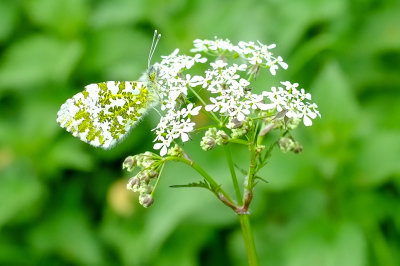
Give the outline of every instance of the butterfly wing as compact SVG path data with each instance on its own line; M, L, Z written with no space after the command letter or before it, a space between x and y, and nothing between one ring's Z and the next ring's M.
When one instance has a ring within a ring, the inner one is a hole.
M106 81L108 82L96 83L87 85L83 91L76 94L65 102L60 108L57 114L57 122L64 128L73 135L90 144L97 147L101 147L105 149L110 148L129 133L130 129L134 126L147 110L154 102L154 98L149 90L147 86L147 82L113 81Z

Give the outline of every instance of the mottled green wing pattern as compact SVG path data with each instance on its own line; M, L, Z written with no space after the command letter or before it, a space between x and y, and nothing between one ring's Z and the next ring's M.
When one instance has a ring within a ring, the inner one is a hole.
M101 147L106 149L111 147L127 134L143 115L150 106L154 104L155 98L147 86L147 82L132 82L126 81L122 82L116 81L109 81L105 82L91 84L86 86L84 91L76 94L65 102L60 108L57 114L57 122L64 128L73 135L90 144L97 147Z

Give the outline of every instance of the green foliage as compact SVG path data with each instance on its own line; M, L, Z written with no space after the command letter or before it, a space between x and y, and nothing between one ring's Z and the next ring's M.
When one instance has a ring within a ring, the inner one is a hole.
M287 1L128 1L44 0L24 1L2 0L0 7L0 265L246 265L246 258L239 224L234 214L205 191L188 188L173 190L170 185L196 182L200 176L183 165L168 165L157 189L152 208L144 210L125 187L128 177L122 173L121 164L126 156L150 150L153 137L149 130L155 126L151 119L154 114L149 114L121 145L107 151L96 149L72 137L56 124L56 114L60 105L87 84L109 80L136 80L146 68L153 30L157 28L163 35L153 61L179 47L186 53L194 38L228 37L233 41L254 40L277 44L276 52L284 57L290 68L263 87L287 79L299 83L312 93L322 115L311 127L298 130L294 136L304 149L301 155L274 151L267 165L258 175L269 183L260 182L256 188L251 217L261 265L299 266L303 265L396 266L400 260L400 107L400 7L398 1L389 0ZM206 153L199 149L200 136L194 136L194 140L184 146L189 154L224 185L230 183L228 167L219 148ZM247 157L247 150L234 147L231 151ZM239 169L249 162L236 161Z

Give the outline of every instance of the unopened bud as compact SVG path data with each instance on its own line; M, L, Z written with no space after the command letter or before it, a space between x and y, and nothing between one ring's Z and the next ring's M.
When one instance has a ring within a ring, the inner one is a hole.
M303 148L301 144L299 142L295 142L294 147L292 149L293 152L297 154L302 152Z
M265 148L265 145L257 145L255 148L255 152L257 153L261 153Z
M149 171L145 170L141 172L137 175L139 176L140 173L140 176L139 178L146 184L148 184L150 181Z
M212 150L215 147L216 143L215 139L211 137L204 136L202 139L202 141L200 143L201 148L206 151Z
M207 137L211 137L215 138L217 131L217 130L214 126L213 128L209 128L205 133L206 138Z
M168 149L168 155L170 156L179 157L183 157L183 151L181 147L179 145L175 144L175 146L171 148Z
M135 156L129 156L124 160L123 165L123 169L125 169L130 172L131 171L132 171L137 164L137 161Z
M139 202L142 206L146 208L150 206L151 206L154 201L152 195L150 194L140 194L139 197Z
M140 183L140 179L135 176L135 177L130 178L127 185L127 189L130 190L134 191L135 192L139 189Z
M280 137L279 144L278 142L279 146L279 147L282 151L286 153L287 152L291 151L293 147L294 143L294 141L290 138L286 137L282 137L281 139Z
M219 145L226 145L224 144L228 143L229 137L223 130L219 130L216 135L216 143Z
M233 119L232 117L227 125L227 127L231 129L235 129L239 128L243 125L244 121L239 121L235 116Z

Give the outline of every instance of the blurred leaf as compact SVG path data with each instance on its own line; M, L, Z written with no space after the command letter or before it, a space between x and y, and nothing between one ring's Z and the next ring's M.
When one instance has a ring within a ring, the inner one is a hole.
M25 1L25 9L29 17L34 24L50 29L54 30L64 35L70 36L82 31L85 27L89 9L88 2L87 0L32 0L28 1Z
M148 241L147 237L143 232L144 222L149 212L145 212L142 206L138 206L138 203L135 208L139 208L130 219L121 219L108 210L106 209L103 215L103 219L101 223L100 234L101 238L108 246L112 248L117 255L121 265L140 265L145 264L145 259L156 255L158 251L154 250L148 249L147 242Z
M18 13L16 1L4 0L0 2L0 43L6 41L15 29L17 20Z
M375 133L370 134L364 142L365 143L362 147L359 156L357 157L356 164L359 172L358 181L363 184L368 185L378 185L384 182L391 177L400 174L400 140L399 142L400 131L375 131Z
M187 266L194 265L192 266L201 265L199 259L204 261L204 260L208 259L198 253L207 238L211 235L210 228L206 228L198 226L196 226L196 230L193 230L193 225L181 226L179 231L175 232L168 240L163 248L157 256L153 256L151 265L164 266L174 265L177 266ZM190 236L190 241L188 241L188 236ZM222 263L226 263L226 261L222 261ZM217 262L212 261L217 264Z
M2 202L0 213L0 228L16 219L27 218L26 216L31 219L32 213L36 208L44 193L44 189L41 183L37 179L29 164L27 164L15 161L5 169L0 169L1 172L0 177L0 202Z
M81 265L100 265L104 264L104 256L95 235L87 218L80 212L65 209L51 216L31 231L30 240L33 249L37 252L43 255L47 255L55 253L62 257L70 263Z
M343 19L344 13L346 9L346 1L341 0L337 1L324 1L312 0L302 1L290 0L281 5L277 9L277 13L274 15L278 21L282 24L279 28L282 33L280 33L280 41L283 51L291 51L303 39L308 40L309 37L315 45L319 46L320 44L316 43L312 38L320 33L324 33L324 28L320 29L319 26L323 26L331 21L336 21L339 19ZM312 31L316 29L316 33ZM297 64L297 61L292 63ZM329 36L326 38L330 39Z
M314 138L309 141L316 144L306 148L315 150L305 151L310 156L308 161L319 161L318 167L321 173L328 179L333 178L336 174L341 162L352 159L354 155L354 151L351 147L353 138L357 135L357 129L363 118L357 101L353 91L340 66L336 61L329 61L317 76L312 86L313 100L318 104L321 115L321 119L316 120L312 129Z
M24 102L19 106L19 110L21 113L18 118L14 118L15 124L14 132L20 133L11 135L10 134L8 143L13 145L15 149L21 152L21 154L33 154L37 151L43 149L56 135L60 129L55 121L56 117L55 113L58 107L54 102L50 102L40 98L33 96L32 97L38 100L32 101Z
M372 13L367 17L365 22L359 30L357 35L359 36L353 44L358 49L354 49L357 53L365 55L365 53L370 52L374 52L378 50L394 49L398 50L400 46L400 29L395 25L399 25L400 21L400 17L398 15L399 5L397 2L397 9L392 7L390 8L380 10L376 12ZM364 44L368 43L368 45Z
M323 124L327 126L336 126L336 131L340 133L344 131L350 130L349 126L353 124L360 114L358 105L353 91L347 79L345 74L338 63L334 61L328 62L317 76L312 86L312 92L313 100L318 104L322 119L316 121L316 124Z
M295 185L299 181L299 174L303 168L302 161L300 157L294 154L284 153L277 149L272 152L272 155L270 161L265 167L260 170L259 175L264 179L268 180L268 184L259 184L258 189L260 188L270 190L268 189L278 190L287 189Z
M59 171L59 169L72 169L82 171L88 171L93 170L94 162L93 157L89 154L87 149L85 149L84 144L80 142L80 140L74 138L68 135L64 138L53 145L50 150L43 159L44 163L49 167L46 167L50 173L53 171Z
M16 241L15 237L6 237L4 233L0 235L0 264L5 265L27 265L32 264L32 253L25 247Z
M366 265L367 262L365 240L361 231L355 224L346 222L344 223L340 223L336 228L336 234L331 238L319 234L311 227L306 230L291 242L287 249L286 260L288 262L283 265L294 266L310 265L311 262L316 265L323 266L333 266L337 265L350 266L361 266Z
M138 80L140 76L147 68L147 57L151 42L152 32L149 33L147 41L142 34L140 34L127 27L120 27L103 30L95 33L92 38L89 47L90 47L83 63L89 73L98 72L108 80Z
M120 26L131 25L141 19L143 15L144 11L144 7L145 1L116 0L118 1L105 1L99 2L95 9L93 11L91 17L91 23L95 28L99 28Z
M46 83L53 82L58 83L65 82L71 73L77 62L81 54L82 50L81 46L78 41L70 42L61 41L49 36L43 35L30 35L30 36L10 46L4 53L0 67L0 89L9 88L21 90L31 90Z

